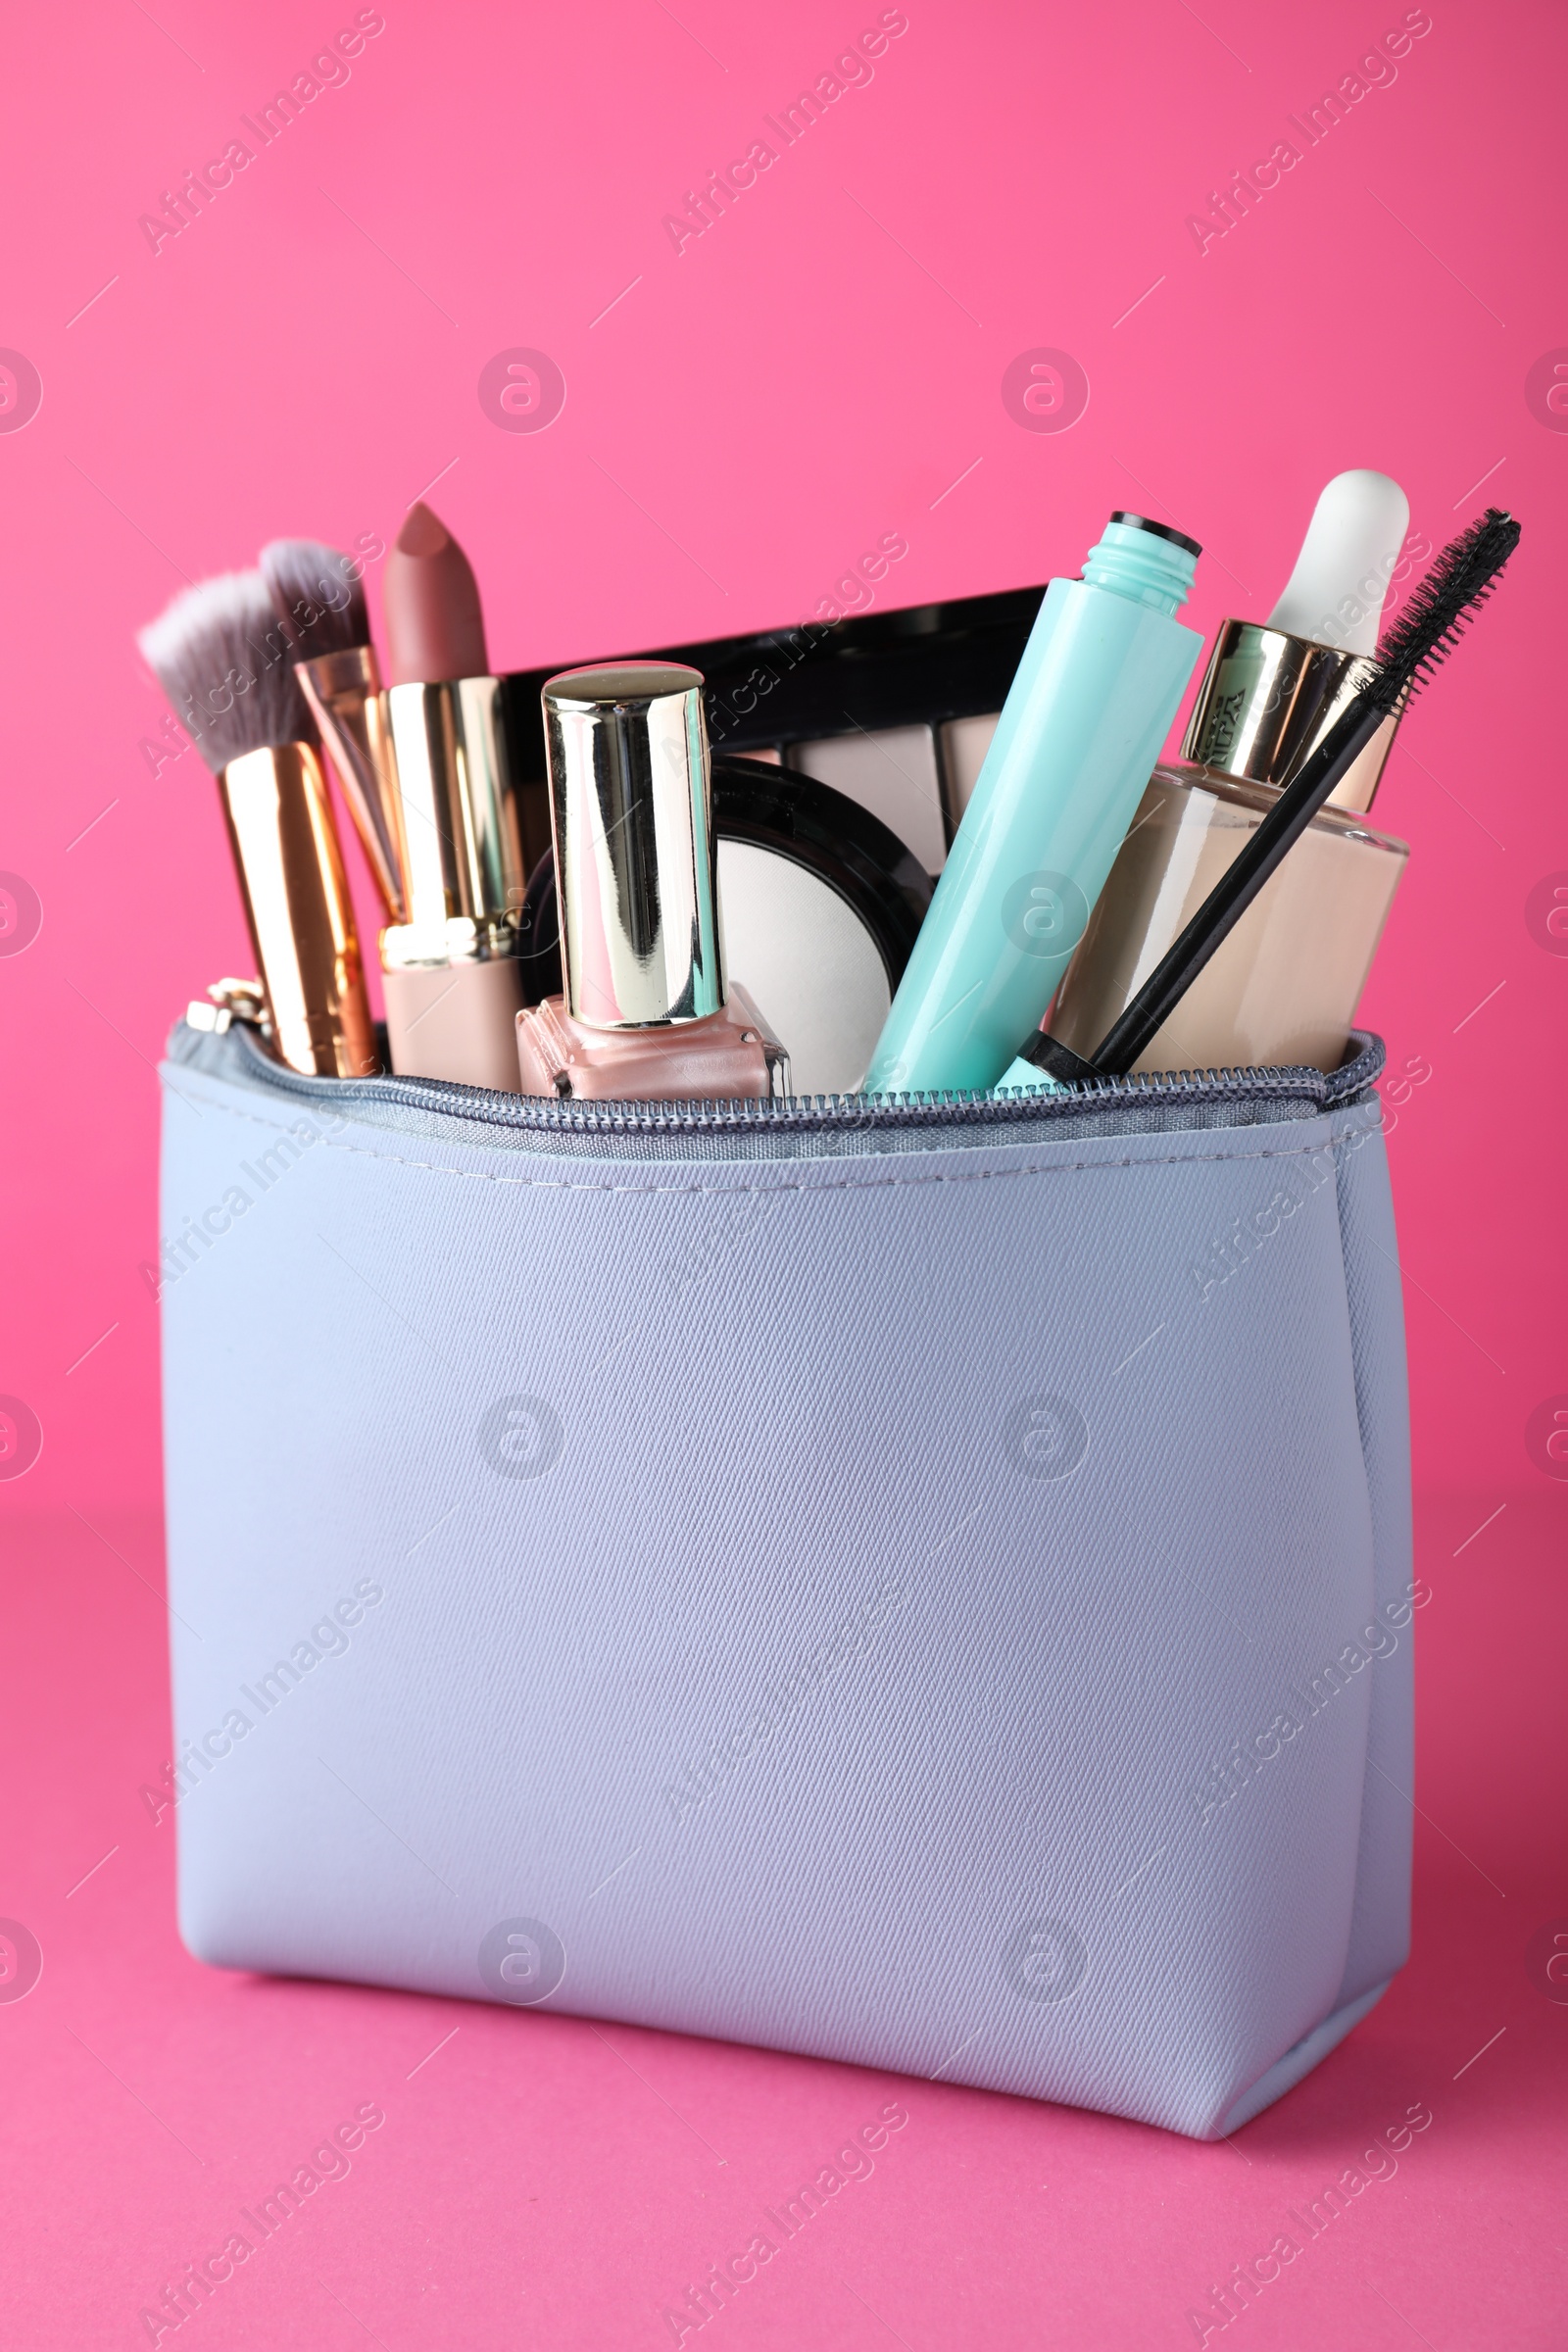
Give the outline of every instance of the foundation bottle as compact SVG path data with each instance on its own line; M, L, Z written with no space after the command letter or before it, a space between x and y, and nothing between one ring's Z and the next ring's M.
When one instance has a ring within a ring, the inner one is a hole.
M788 1093L788 1058L742 989L725 987L716 906L716 850L701 673L684 665L648 662L582 668L560 674L545 685L543 701L564 992L515 1015L520 1091L530 1095L623 1101L780 1099Z
M1392 553L1364 586L1355 623L1326 642L1340 605L1326 600L1322 566L1303 596L1288 590L1269 624L1224 621L1177 760L1157 764L1058 994L1048 1025L1055 1038L1090 1057L1339 713L1365 668L1407 512L1399 498ZM1405 843L1373 828L1366 817L1399 719L1389 719L1213 956L1136 1065L1139 1071L1300 1065L1331 1071L1341 1063L1359 999L1409 852ZM1274 624L1301 612L1323 616L1323 638ZM1341 476L1320 503L1320 516L1341 484L1384 484L1386 476Z

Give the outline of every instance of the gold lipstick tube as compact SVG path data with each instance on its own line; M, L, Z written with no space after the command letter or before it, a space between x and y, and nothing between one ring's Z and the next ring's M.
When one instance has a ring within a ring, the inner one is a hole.
M397 784L377 658L372 647L361 645L297 663L296 674L337 773L389 922L401 925L408 917L399 850L400 833Z
M380 699L395 786L395 845L402 882L403 919L381 933L380 950L391 1059L396 1072L513 1092L519 1089L514 1024L523 1002L517 925L525 879L499 678L484 676L447 682L396 684Z
M300 1073L348 1078L374 1074L379 1067L365 984L358 937L322 766L314 746L292 743L246 753L220 771L220 790L250 934L264 987L275 1053Z

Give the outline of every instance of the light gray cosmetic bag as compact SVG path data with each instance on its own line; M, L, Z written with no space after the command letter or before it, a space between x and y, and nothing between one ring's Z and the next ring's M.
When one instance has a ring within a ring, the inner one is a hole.
M202 1960L632 2021L1099 2108L1206 2138L1231 2131L1290 2087L1367 2012L1407 1955L1412 1611L1404 1342L1372 1039L1333 1080L1302 1070L1108 1084L1097 1098L894 1107L552 1105L416 1081L312 1082L279 1070L246 1033L175 1030L166 1070L162 1288L181 1933Z

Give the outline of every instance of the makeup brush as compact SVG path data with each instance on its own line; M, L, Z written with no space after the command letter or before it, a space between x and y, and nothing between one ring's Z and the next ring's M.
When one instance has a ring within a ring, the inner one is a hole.
M351 558L320 543L288 538L269 543L258 559L302 689L331 759L390 922L406 920L406 892L398 849L396 774L380 695L381 682L360 568Z
M138 646L216 776L276 1051L296 1070L321 1076L362 1076L378 1069L356 929L324 775L313 727L261 572L221 575L181 592L161 616L138 634Z
M1188 988L1391 712L1415 693L1457 642L1471 612L1483 603L1520 539L1520 524L1502 510L1491 509L1445 550L1384 637L1362 682L1334 726L1293 779L1089 1060L1041 1032L1034 1033L1001 1085L1031 1083L1025 1063L1061 1083L1124 1075L1134 1067Z
M230 573L216 576L177 594L162 614L137 633L137 647L159 679L183 727L216 774L231 760L256 749L259 743L311 739L311 727L289 665L287 637L256 573Z

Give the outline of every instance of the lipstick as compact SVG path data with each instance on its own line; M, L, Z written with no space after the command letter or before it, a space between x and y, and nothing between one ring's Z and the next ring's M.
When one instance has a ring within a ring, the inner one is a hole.
M389 686L451 681L488 675L489 665L481 605L476 579L465 553L431 510L417 502L409 511L387 564L385 598Z
M411 509L387 563L384 586L388 684L382 697L392 783L389 809L401 889L401 919L382 932L380 944L390 1052L395 1072L507 1091L519 1089L514 1025L523 1001L517 931L526 880L500 680L490 673L478 586L466 555L437 516L420 502Z

